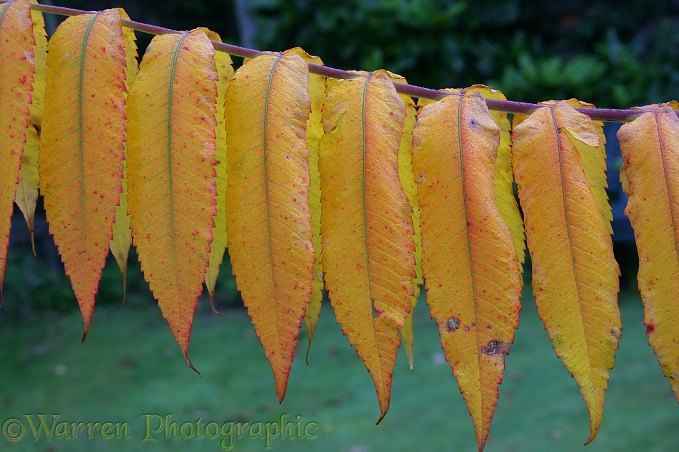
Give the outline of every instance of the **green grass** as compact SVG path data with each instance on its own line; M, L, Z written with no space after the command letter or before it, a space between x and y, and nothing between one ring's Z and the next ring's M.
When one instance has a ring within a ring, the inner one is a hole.
M391 408L381 425L375 425L379 412L371 378L339 329L329 308L324 309L307 366L304 362L307 338L303 329L284 404L278 405L270 369L244 310L227 311L220 317L209 314L209 303L202 299L191 342L191 359L203 376L196 375L184 365L181 354L157 308L149 300L131 298L125 307L103 306L97 309L88 339L81 345L82 323L78 313L59 316L39 315L32 322L12 325L0 315L0 363L0 423L18 417L24 425L24 436L16 443L0 438L0 449L22 451L47 450L221 450L220 439L196 438L187 423L184 434L195 438L164 438L164 432L153 433L154 439L141 442L145 433L145 414L156 415L153 426L169 413L179 429L183 423L213 422L220 426L228 422L277 422L284 413L294 426L310 423L316 438L276 438L270 443L274 450L372 451L442 450L471 451L476 449L472 422L439 345L436 328L424 303L419 304L415 315L416 353L414 370L409 370L403 349L395 370ZM520 328L510 354L486 451L568 451L582 449L589 432L588 416L576 384L556 357L537 315L533 299L525 296ZM622 297L623 335L607 395L603 424L597 439L583 450L592 451L672 450L679 442L679 407L645 338L639 295L626 294ZM88 438L85 430L74 439L33 439L25 414L60 414L58 421L127 423L128 438ZM231 450L265 450L265 439L249 437L246 431Z

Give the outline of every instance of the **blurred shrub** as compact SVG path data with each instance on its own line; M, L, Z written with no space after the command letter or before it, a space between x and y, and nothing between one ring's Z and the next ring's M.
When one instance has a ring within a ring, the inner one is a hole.
M251 0L250 5L260 24L259 48L279 51L296 45L322 57L326 64L346 69L374 70L382 67L401 74L412 83L435 88L468 86L474 83L487 83L501 90L512 100L531 101L576 97L605 107L627 107L635 104L664 101L676 98L676 87L679 80L679 35L675 31L679 22L679 1L623 2L608 0L575 0L568 2L504 0L451 1L447 0L349 0L342 2L315 2L311 0Z

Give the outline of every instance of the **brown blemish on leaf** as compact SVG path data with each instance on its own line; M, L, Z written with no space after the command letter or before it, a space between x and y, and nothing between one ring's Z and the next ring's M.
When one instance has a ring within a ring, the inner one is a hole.
M458 329L460 325L460 321L458 318L452 317L448 319L447 324L448 329L450 332L454 332Z
M509 353L509 349L508 344L502 341L496 340L490 340L487 345L482 347L481 351L489 356L499 354L507 355Z

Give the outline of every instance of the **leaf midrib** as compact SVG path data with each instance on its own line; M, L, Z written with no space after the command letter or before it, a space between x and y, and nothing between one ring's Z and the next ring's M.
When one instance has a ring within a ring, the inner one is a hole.
M467 249L468 263L471 276L471 291L473 314L474 318L473 322L477 325L479 324L477 317L476 288L474 274L474 265L472 253L472 243L469 225L469 209L467 195L465 173L465 156L463 144L462 109L465 98L464 92L462 92L458 104L457 118L458 136L459 162L459 171L460 177L465 219L465 229L467 240ZM481 387L481 365L479 341L479 329L475 328L474 334L476 346L475 355L479 372L479 384ZM483 409L483 401L481 401L481 409Z
M562 154L562 148L560 132L557 122L554 106L548 106L552 119L557 147L557 155L560 174L562 202L571 260L571 268L575 281L575 288L577 296L578 304L579 317L587 351L585 355L587 362L586 370L589 369L590 381L590 385L594 386L594 382L592 376L592 367L590 357L589 345L587 339L587 331L582 310L582 303L583 303L578 276L575 264L575 257L572 239L572 235L568 209L566 180L564 172L564 164Z
M666 191L667 195L670 214L670 226L673 232L675 253L677 257L677 262L679 262L679 238L677 235L677 231L675 227L675 214L673 206L673 198L668 173L667 160L665 154L665 147L663 143L660 125L660 111L656 111L654 112L656 119L655 123L656 125L656 130L659 146L658 146L660 154Z
M168 84L168 108L166 126L167 145L166 149L168 174L168 184L169 186L168 193L170 209L169 210L171 233L172 238L171 243L174 262L178 262L177 251L174 200L173 177L172 144L173 125L172 122L173 112L174 82L176 74L180 51L185 40L190 35L186 32L179 37L176 45L170 69L170 74ZM179 285L178 265L174 265L174 279L176 284L176 288L178 295L181 291Z
M82 44L80 59L79 77L80 81L78 85L78 106L79 110L78 115L79 150L80 154L80 176L82 185L81 194L81 211L87 213L85 183L86 179L85 170L85 154L84 149L85 143L83 122L84 106L84 98L83 94L84 88L85 64L89 38L94 24L101 14L101 12L97 12L90 20L86 29ZM88 221L83 221L83 236L84 243L88 243Z
M269 72L265 94L262 144L263 150L263 163L265 198L265 202L267 229L267 242L271 272L272 292L274 295L274 301L275 309L273 309L275 320L276 335L278 340L279 352L275 357L282 361L282 353L283 345L280 341L281 337L278 333L279 320L278 300L276 296L276 287L275 280L276 266L272 263L274 262L273 239L271 234L272 228L271 223L269 185L268 166L268 118L270 103L270 99L273 81L277 66L284 54L279 53L273 63Z
M376 313L372 293L372 280L369 253L368 226L368 216L367 212L368 208L366 176L367 178L367 148L368 144L367 135L367 108L366 104L368 87L373 73L368 74L363 83L363 88L361 100L361 115L362 137L362 185L363 217L365 257L365 267L368 280L368 295L370 299L371 319L371 330L373 334L373 344L375 344L376 354L380 363L378 368L380 384L384 385L384 377L382 374L381 356L377 347L378 343L376 327L373 315Z
M5 7L1 9L0 14L0 30L2 27L2 23L4 19L6 14L9 9L13 4L14 3L8 3L4 5Z

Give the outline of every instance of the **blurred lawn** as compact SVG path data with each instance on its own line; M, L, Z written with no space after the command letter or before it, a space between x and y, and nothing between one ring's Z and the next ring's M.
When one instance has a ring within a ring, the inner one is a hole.
M191 358L202 378L187 368L164 320L153 303L133 296L124 307L103 306L97 309L88 339L81 345L82 323L79 312L59 317L43 314L28 325L10 325L0 312L0 362L4 363L0 378L0 422L10 429L8 418L18 417L24 425L24 437L14 443L0 438L0 449L22 451L49 450L221 450L220 439L164 439L163 432L154 434L155 440L141 441L146 433L144 414L171 415L178 425L197 422L276 422L286 412L288 421L317 422L316 439L273 439L273 450L374 451L441 450L476 451L472 422L440 348L436 328L423 302L417 307L415 321L416 346L415 369L409 370L403 349L395 371L391 410L380 425L375 426L379 411L370 377L337 325L328 306L324 309L307 366L304 362L307 338L303 330L285 401L279 406L268 364L244 310L229 310L220 317L209 314L209 302L201 300L191 344ZM524 297L521 325L507 361L507 369L486 451L508 451L579 450L588 436L588 416L577 387L556 356L538 318L532 297ZM598 437L585 451L673 450L679 442L679 407L646 340L638 294L625 294L621 297L624 331L607 395L603 424ZM59 422L127 422L129 439L88 439L83 431L74 439L34 440L24 414L60 414ZM234 445L233 450L264 450L264 439L252 439L245 433Z

